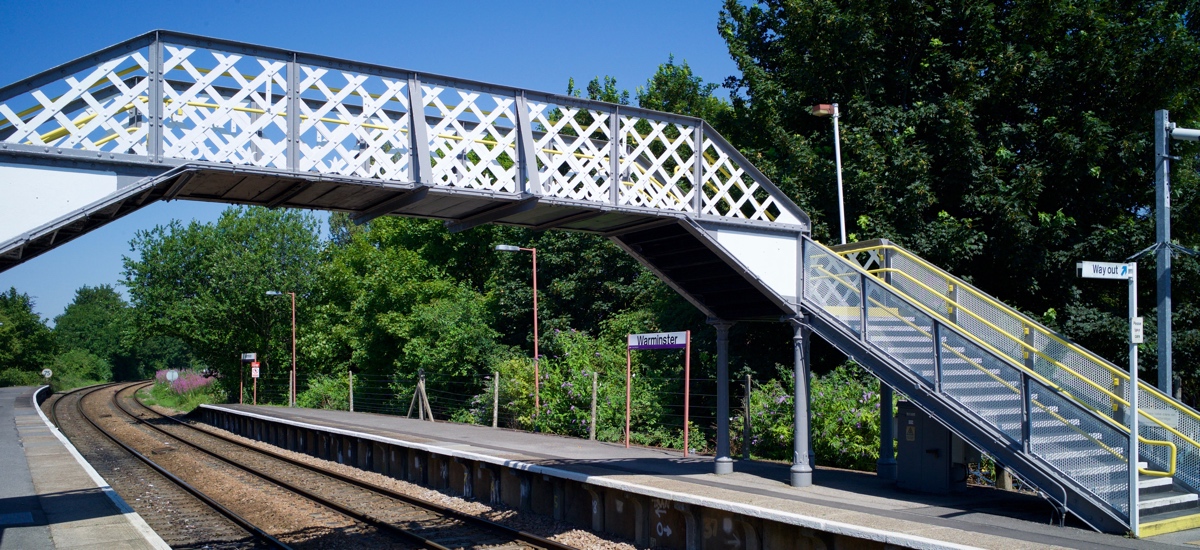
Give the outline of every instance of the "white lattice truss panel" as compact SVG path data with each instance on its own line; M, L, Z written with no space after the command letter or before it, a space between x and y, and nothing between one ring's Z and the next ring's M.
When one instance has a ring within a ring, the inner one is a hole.
M299 102L301 115L300 170L377 179L406 180L410 178L410 119L407 81L345 71L336 71L319 67L303 66L300 87L304 94Z
M622 116L620 138L624 145L620 164L621 174L620 204L680 211L692 211L692 200L694 189L691 176L694 158L691 140L693 128L679 124L639 117Z
M543 194L558 197L587 201L608 201L612 182L611 163L610 114L603 111L537 102L529 102L530 119L536 131L536 153Z
M434 179L438 184L493 191L516 192L515 151L517 136L514 106L515 98L463 89L424 85L423 90L427 120L430 115L436 121L429 129L429 145Z
M147 130L144 124L148 114L148 90L146 76L149 65L144 51L136 51L102 63L53 83L40 87L14 99L0 104L0 131L9 131L3 140L8 143L22 144L88 151L124 153L146 155Z
M165 44L163 100L166 113L163 132L164 155L169 157L267 167L286 168L286 123L283 115L287 109L285 61Z
M775 220L780 214L781 210L778 200L764 187L748 173L745 166L734 160L728 152L706 136L703 142L703 177L704 193L702 213L711 215L741 218L755 220Z
M160 32L147 34L0 90L0 141L10 149L38 154L97 153L111 161L148 164L221 163L292 172L408 182L483 192L534 195L610 208L662 210L767 223L804 224L804 215L713 130L698 119L591 101L325 58L175 33Z

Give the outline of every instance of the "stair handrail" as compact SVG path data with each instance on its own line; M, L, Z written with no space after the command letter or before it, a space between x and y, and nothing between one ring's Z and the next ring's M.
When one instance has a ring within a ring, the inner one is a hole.
M905 300L944 325L958 328L961 335L1007 362L1016 369L1034 378L1093 413L1099 418L1117 427L1122 432L1129 433L1129 427L1111 419L1086 403L1079 400L1059 385L1039 374L971 333L919 301L912 298L898 289L889 286L894 292ZM1170 452L1169 469L1162 471L1138 468L1139 473L1155 477L1172 477L1176 473L1178 448L1172 441L1152 440L1138 434L1139 443L1156 446L1166 446ZM1114 456L1123 457L1120 453L1074 426L1070 422L1039 402L1038 406L1072 429L1083 435ZM972 366L1019 394L1020 390L1012 387L1008 382L996 376L988 370L984 369L956 350L939 343ZM835 251L816 242L811 241L826 250L836 257L840 257L853 268L871 276L872 272L841 256L841 251ZM1164 427L1198 448L1200 445L1190 438L1178 432L1158 419L1139 410L1142 415ZM840 280L840 275L824 270L835 281L861 296L861 292L856 286ZM1091 384L1111 397L1128 406L1127 402L1084 377L1076 374L1082 380ZM928 337L932 335L903 318L893 314L896 317ZM936 294L941 295L923 283L913 280L919 285ZM886 306L873 300L883 310L889 310ZM1008 334L997 328L1002 334ZM951 304L956 302L947 299ZM980 319L983 323L988 321Z
M1007 305L991 297L969 284L893 243L880 240L861 247L839 247L834 252L842 257L875 250L889 250L894 251L939 277L948 284L953 284L964 290L1029 328L1037 331L1113 374L1119 380L1129 381L1129 375L1088 350L1070 342ZM1128 407L1128 401L1026 342L992 323L945 294L932 288L903 271L893 268L866 269L854 261L846 259L867 273L886 272L899 273L910 281L916 284L1014 342L1026 351L1034 353L1061 370L1093 387L1118 403ZM1200 421L1200 415L1170 398L1152 386L1138 379L1138 389L1152 393L1167 405ZM1200 443L1139 407L1138 414L1199 450ZM1035 372L1029 371L1040 380L1060 390L1074 401L1090 409L1095 409ZM912 301L923 306L917 299Z

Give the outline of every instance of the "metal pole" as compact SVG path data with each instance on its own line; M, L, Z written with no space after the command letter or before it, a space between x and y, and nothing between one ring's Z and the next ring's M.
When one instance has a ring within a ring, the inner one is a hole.
M595 440L596 424L598 377L598 372L593 371L591 408L590 413L589 436L589 440Z
M493 412L492 427L494 428L498 427L498 416L499 394L499 386L500 374L497 370L494 374L494 381Z
M683 434L683 455L685 458L689 456L689 436L690 426L689 421L690 399L690 330L686 331L685 354L685 385L684 389Z
M748 372L745 377L746 386L744 406L743 441L742 455L744 460L749 460L751 455L750 445L751 437L751 430L750 407L752 391L752 381L751 376Z
M1171 128L1168 110L1159 110L1154 113L1155 131L1155 176L1157 268L1156 290L1157 301L1158 385L1160 390L1168 395L1173 395L1172 356L1172 321L1170 226L1170 168L1169 145Z
M846 229L842 171L840 151L840 138L839 121L840 115L837 102L832 104L833 112L832 116L834 129L835 158L837 177L838 203L839 209L840 231L840 241L842 245L847 243Z
M244 404L244 363L240 363L239 376L239 404Z
M793 464L790 469L790 484L795 487L812 486L812 468L810 464L809 435L808 386L808 368L806 364L805 344L804 339L805 323L802 318L796 317L791 319L794 332L793 340L794 348L794 449Z
M348 370L349 388L348 396L349 408L349 412L354 412L353 387L353 372Z
M254 378L253 383L253 400L252 402L256 407L257 403L257 378Z
M1129 389L1129 424L1130 432L1128 450L1129 466L1128 464L1129 507L1130 528L1135 538L1139 536L1138 485L1139 470L1138 437L1138 417L1139 413L1138 398L1138 375L1137 344L1133 343L1132 328L1137 308L1137 266L1136 262L1129 263L1130 275L1128 282L1128 305L1129 327L1127 336L1129 341L1129 374L1130 378Z
M708 323L713 325L717 331L717 444L715 464L715 473L720 475L733 473L732 459L730 457L729 418L729 389L728 354L729 330L733 323L728 321L710 319Z
M630 418L631 396L631 352L627 345L627 376L625 418L625 447L629 449L630 443Z
M297 366L296 353L296 313L295 292L290 292L292 305L292 360L290 407L296 407Z

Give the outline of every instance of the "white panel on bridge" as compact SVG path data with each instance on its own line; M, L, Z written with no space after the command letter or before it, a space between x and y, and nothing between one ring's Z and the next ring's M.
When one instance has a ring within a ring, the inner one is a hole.
M93 203L118 190L118 175L114 172L70 169L0 163L0 194L5 200L0 201L0 243L7 242L29 231Z
M791 300L795 299L797 282L797 235L768 231L757 231L751 228L734 228L707 223L708 232L716 234L717 242L733 256L753 274L780 296Z

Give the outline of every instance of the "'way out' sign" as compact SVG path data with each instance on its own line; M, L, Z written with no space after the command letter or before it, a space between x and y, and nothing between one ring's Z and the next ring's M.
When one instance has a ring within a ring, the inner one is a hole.
M628 348L632 350L663 349L681 349L686 347L688 336L686 331L679 332L634 334L628 335Z
M1080 277L1087 278L1114 279L1127 280L1132 276L1133 270L1129 264L1123 263L1099 262L1085 261L1077 265Z

